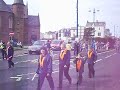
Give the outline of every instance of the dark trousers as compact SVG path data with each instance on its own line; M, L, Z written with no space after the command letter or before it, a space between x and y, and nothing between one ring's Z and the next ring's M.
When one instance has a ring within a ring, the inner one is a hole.
M41 73L43 74L39 74L38 82L38 86L37 90L41 90L45 77L46 77L49 83L51 90L54 90L54 84L53 79L51 75L47 76L47 73Z
M1 51L2 53L2 55L3 61L6 57L7 59L7 54L5 50L2 49Z
M66 66L68 67L64 67L64 65L59 65L59 87L62 87L63 75L64 72L64 76L68 79L69 83L71 83L71 78L69 74L68 75L70 65L70 64Z
M89 78L91 78L95 76L94 63L92 64L88 64L89 74Z
M14 68L14 64L11 57L8 61L8 66L10 69L12 65Z
M79 86L82 82L83 76L82 78L82 73L81 72L77 72L79 73L77 84L79 84Z

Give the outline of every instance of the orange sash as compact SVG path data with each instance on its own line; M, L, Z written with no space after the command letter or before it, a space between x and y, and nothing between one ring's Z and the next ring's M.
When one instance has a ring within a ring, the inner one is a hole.
M80 70L82 63L81 59L80 61L79 59L77 62L77 70Z
M88 50L88 58L92 58L91 57L93 53L94 52L90 50L89 52Z
M41 67L43 67L45 57L42 58L42 55L40 55L40 59L39 62Z
M62 51L61 50L60 57L62 60L63 60L65 53L66 55L67 49L66 49Z

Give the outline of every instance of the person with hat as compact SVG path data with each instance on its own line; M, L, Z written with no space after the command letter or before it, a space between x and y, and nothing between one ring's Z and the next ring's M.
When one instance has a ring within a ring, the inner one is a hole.
M71 83L71 78L69 74L70 60L70 55L71 57L70 52L70 50L68 50L67 51L66 46L63 42L63 44L61 44L61 51L59 57L59 84L58 88L62 88L63 74L63 72L65 76L68 80L70 85Z
M91 78L95 76L94 64L96 59L96 58L93 48L91 47L88 51L87 55L87 59L89 72L89 78Z
M40 53L38 61L38 68L36 73L37 73L39 77L38 78L38 89L36 90L41 90L45 77L46 77L49 83L51 90L54 90L54 84L52 76L52 58L45 47L42 47L40 51Z

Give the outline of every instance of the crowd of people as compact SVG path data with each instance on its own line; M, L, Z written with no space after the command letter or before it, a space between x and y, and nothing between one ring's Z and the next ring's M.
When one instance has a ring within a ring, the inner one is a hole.
M76 67L76 72L79 73L78 80L76 81L76 85L81 85L83 76L82 75L84 71L84 65L87 61L88 65L88 71L89 69L88 76L89 78L93 78L95 75L94 65L97 58L96 57L95 51L93 50L95 50L92 46L87 50L78 48L80 47L77 42L75 42L74 51L74 56L75 56L73 64L74 63ZM52 76L52 56L50 52L50 44L48 40L47 47L42 47L40 53L38 61L38 67L36 73L37 73L39 77L38 78L38 89L36 90L41 90L45 77L48 80L51 90L54 90L55 86L54 87L54 82ZM61 45L61 50L59 54L59 81L58 88L60 88L60 90L63 86L63 75L65 76L68 81L68 82L71 86L72 83L72 79L69 73L70 64L71 56L71 46L69 42L67 44L63 42Z

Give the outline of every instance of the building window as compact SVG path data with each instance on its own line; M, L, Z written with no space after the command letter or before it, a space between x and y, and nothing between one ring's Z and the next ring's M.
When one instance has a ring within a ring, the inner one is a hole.
M9 17L9 28L13 28L12 27L13 22L12 17Z
M99 31L98 36L101 36L101 33Z

